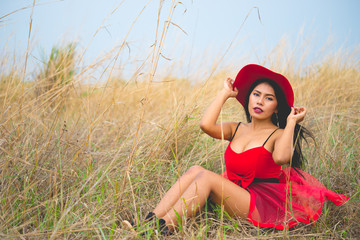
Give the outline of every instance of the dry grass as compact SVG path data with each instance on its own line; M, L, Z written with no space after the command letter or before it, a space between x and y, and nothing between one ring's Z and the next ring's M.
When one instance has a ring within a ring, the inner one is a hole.
M144 82L126 82L114 79L99 87L76 83L71 74L65 84L55 84L50 88L46 77L38 81L23 83L14 71L1 76L0 94L1 102L1 163L1 219L0 228L2 238L116 238L126 238L132 236L117 225L117 220L141 217L154 206L169 187L186 169L195 164L201 165L216 172L220 172L223 152L222 142L213 140L201 132L198 125L203 112L215 95L224 78L224 74L218 74L206 83L194 84L186 80L169 77L151 85L151 92ZM306 170L321 180L328 188L351 196L351 201L343 207L326 206L320 220L313 226L300 226L289 232L282 232L255 228L244 221L226 218L222 222L217 208L206 211L183 225L183 231L173 238L221 238L225 236L229 238L326 238L357 237L360 232L359 217L359 155L360 116L358 108L360 92L360 73L356 62L350 67L326 60L320 65L301 76L295 73L286 72L294 86L298 105L306 105L309 109L306 125L315 132L318 148L311 144L304 147L309 163ZM244 120L243 114L238 103L232 100L225 104L223 119ZM62 76L66 68L60 68L49 73L51 77ZM19 107L21 83L24 87L22 110ZM47 90L40 94L38 90L41 84L46 84ZM147 100L143 99L147 92ZM138 131L140 117L141 123Z
M15 64L9 69L9 55L1 59L0 94L0 237L4 239L83 239L94 238L105 239L134 238L131 234L118 225L119 220L131 218L140 219L154 207L164 193L186 169L196 164L216 172L221 171L224 142L213 140L199 130L199 121L204 111L219 89L227 75L223 72L216 74L208 81L195 84L186 79L180 79L170 76L154 82L153 78L164 39L160 37L155 44L148 77L142 81L124 80L113 77L99 85L89 85L82 83L82 79L89 79L88 73L77 67L79 59L72 48L57 48L59 57L49 58L47 63L30 82L23 82L22 68ZM332 190L349 195L352 199L342 207L326 204L318 222L310 226L301 225L290 231L256 228L245 221L222 216L219 207L209 208L183 224L182 231L175 234L173 238L200 239L204 238L251 239L285 238L294 239L324 239L357 238L360 234L360 210L359 206L360 180L360 114L358 106L360 102L360 81L359 60L339 53L323 60L316 66L306 67L289 65L281 66L275 60L271 68L287 75L294 87L297 105L304 105L310 109L305 125L315 133L317 144L311 143L303 147L309 163L305 169ZM245 120L239 104L233 100L226 102L222 115L223 120ZM169 24L164 26L159 36L165 36Z

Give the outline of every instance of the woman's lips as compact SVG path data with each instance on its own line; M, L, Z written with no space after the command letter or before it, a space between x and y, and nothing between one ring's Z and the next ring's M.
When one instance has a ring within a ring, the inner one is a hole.
M261 113L264 111L260 108L258 107L254 107L256 108L253 108L255 113Z

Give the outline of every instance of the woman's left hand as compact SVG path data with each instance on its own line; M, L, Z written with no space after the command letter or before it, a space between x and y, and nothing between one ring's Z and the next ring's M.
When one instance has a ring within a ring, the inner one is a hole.
M294 123L299 123L304 120L305 116L307 112L307 109L304 107L291 107L291 111L287 119L287 122L292 121L296 122Z

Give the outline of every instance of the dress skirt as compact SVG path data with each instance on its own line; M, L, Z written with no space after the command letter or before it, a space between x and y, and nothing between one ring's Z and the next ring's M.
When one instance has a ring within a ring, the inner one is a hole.
M324 202L327 200L331 201L336 205L344 204L349 198L348 196L336 193L324 187L316 178L305 172L298 169L288 167L281 170L279 181L278 183L264 182L258 182L250 184L246 189L250 192L251 199L248 219L254 225L266 228L271 227L281 230L292 228L300 222L308 224L315 222L320 216Z

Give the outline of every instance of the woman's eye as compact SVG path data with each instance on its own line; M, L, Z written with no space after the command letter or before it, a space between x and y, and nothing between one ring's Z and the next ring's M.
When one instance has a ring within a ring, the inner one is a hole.
M255 96L259 96L259 94L255 92L252 94Z
M273 98L269 97L265 98L270 101L273 101Z

